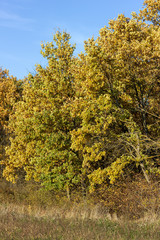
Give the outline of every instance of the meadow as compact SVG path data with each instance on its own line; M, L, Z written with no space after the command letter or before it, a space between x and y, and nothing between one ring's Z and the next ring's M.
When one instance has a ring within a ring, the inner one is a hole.
M43 240L41 239L50 240L112 240L152 240L160 240L160 219L155 215L149 215L142 219L137 220L117 219L109 219L109 215L101 217L98 213L96 209L90 210L82 208L77 209L75 208L68 212L67 209L57 209L53 208L47 209L37 208L33 208L29 205L30 206L19 206L12 204L2 204L0 207L0 240Z
M58 194L58 193L46 190L34 182L20 182L16 184L12 184L2 179L0 182L0 240L58 240L131 240L160 240L160 234L159 200L158 187L155 189L150 187L150 191L142 182L138 188L138 181L136 184L137 188L133 188L128 184L128 189L121 195L122 190L117 188L112 195L103 195L106 201L101 203L102 199L96 197L96 195L89 195L84 198L80 196L80 192L74 193L69 201L65 193ZM136 203L138 199L139 205Z

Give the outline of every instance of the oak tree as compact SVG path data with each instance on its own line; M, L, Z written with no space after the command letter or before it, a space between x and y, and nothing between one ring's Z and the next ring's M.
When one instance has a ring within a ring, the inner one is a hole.
M8 148L7 153L9 157L5 167L4 175L10 180L14 181L18 176L18 172L24 172L25 178L28 179L33 178L37 181L39 181L49 189L66 190L69 198L69 189L73 187L78 181L79 167L78 168L79 163L75 152L70 149L71 141L70 136L70 132L75 126L74 119L71 117L69 109L66 105L70 102L74 95L74 91L73 86L74 78L71 73L70 69L73 61L73 52L76 46L73 46L69 43L70 35L64 32L62 33L58 31L53 37L53 42L49 42L42 44L42 54L48 61L48 65L45 69L41 65L37 65L35 76L29 75L23 91L23 100L16 104L16 111L10 122L10 127L14 130L15 137L11 139L11 147Z

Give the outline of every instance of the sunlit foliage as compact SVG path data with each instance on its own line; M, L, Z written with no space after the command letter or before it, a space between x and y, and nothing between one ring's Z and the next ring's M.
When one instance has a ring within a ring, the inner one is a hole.
M75 47L70 44L70 35L65 32L57 32L53 38L53 42L42 44L42 54L48 61L48 66L44 68L37 64L35 76L29 74L28 78L24 85L22 100L14 105L15 112L11 115L9 123L10 130L14 133L7 151L8 158L5 162L4 176L9 180L14 181L22 174L27 180L32 178L40 182L49 189L60 190L66 190L69 198L71 189L81 186L85 192L89 187L92 192L98 186L104 184L113 184L137 173L142 175L149 185L152 177L160 175L160 158L159 154L160 148L160 40L159 13L160 5L159 0L145 0L143 8L139 14L133 13L131 19L121 14L115 19L110 21L108 26L101 29L97 38L92 38L85 42L85 51L76 58L73 54Z

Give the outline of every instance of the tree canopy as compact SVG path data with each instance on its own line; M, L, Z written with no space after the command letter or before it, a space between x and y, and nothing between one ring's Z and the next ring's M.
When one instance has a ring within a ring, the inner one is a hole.
M77 57L74 56L75 45L70 44L70 34L58 31L53 37L53 41L42 44L41 54L47 59L49 65L45 68L37 64L35 75L29 74L23 85L22 99L15 101L15 93L14 86L15 80L11 79L12 83L8 89L7 106L7 113L2 109L1 119L5 117L14 101L14 113L10 114L9 121L9 128L12 135L6 151L7 157L3 163L5 167L3 174L9 181L15 181L19 175L23 175L27 181L32 178L48 188L58 190L66 190L69 198L70 190L79 186L92 191L101 184L111 184L138 173L142 175L149 184L152 177L159 176L160 172L160 46L160 29L159 22L160 1L146 0L143 8L138 14L132 13L131 19L121 14L115 19L110 21L108 26L100 29L99 35L95 40L93 37L84 42L85 51Z
M9 143L9 139L10 135L8 127L9 119L9 118L14 112L14 104L19 100L21 96L22 86L22 82L17 80L15 77L11 76L9 76L9 72L6 70L2 70L0 67L0 156L1 160L4 160L6 156L5 152L5 148Z

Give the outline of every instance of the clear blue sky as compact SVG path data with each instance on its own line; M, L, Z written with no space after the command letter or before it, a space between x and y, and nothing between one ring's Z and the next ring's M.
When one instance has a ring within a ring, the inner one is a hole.
M72 37L71 42L76 43L77 48L75 54L80 53L83 49L84 41L93 36L97 37L101 28L108 25L108 20L115 18L122 13L130 17L130 13L134 11L138 13L140 8L142 9L143 0L134 1L136 0L0 0L0 67L8 69L10 74L17 77L18 79L28 75L29 72L33 73L35 68L35 64L42 64L43 67L46 63L40 53L41 46L40 45L42 41L52 41L52 36L58 29L67 31Z

